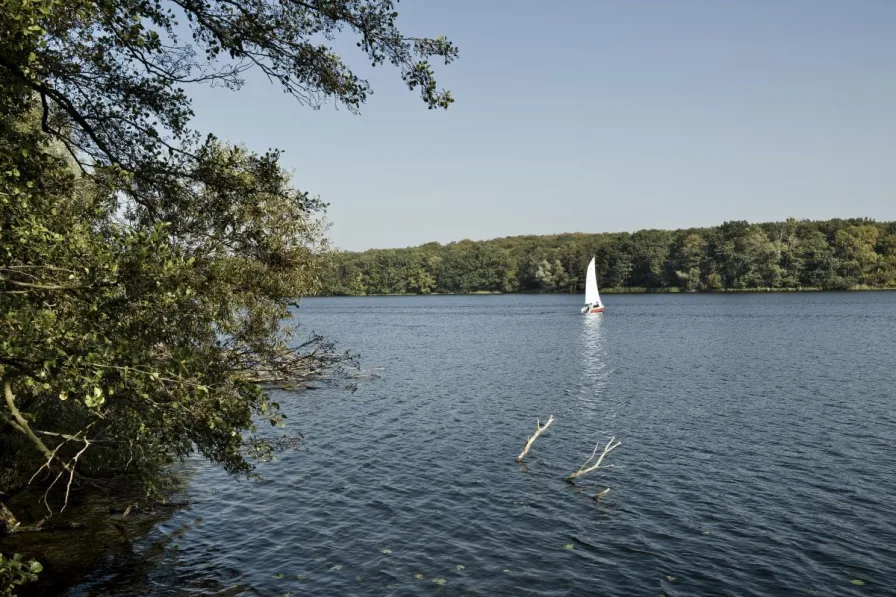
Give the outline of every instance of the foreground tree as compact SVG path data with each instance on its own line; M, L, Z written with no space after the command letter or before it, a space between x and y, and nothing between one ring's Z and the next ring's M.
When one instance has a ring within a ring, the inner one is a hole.
M243 84L241 76L247 69L256 68L302 103L316 108L331 100L356 112L371 93L370 83L357 77L330 47L312 40L329 39L346 28L359 37L358 45L375 65L387 61L397 66L409 88L419 90L428 108L446 107L453 101L449 92L438 89L428 58L438 56L450 63L458 52L447 39L405 38L396 27L397 14L391 0L127 0L5 0L0 19L0 68L5 81L32 90L41 101L43 131L62 142L85 171L117 165L131 175L125 191L142 209L144 218L172 220L180 204L184 180L214 185L213 169L207 172L203 149L208 142L188 127L192 111L183 85L201 83L237 88ZM73 126L66 132L53 120L54 112L65 116Z
M338 367L348 358L318 336L300 340L295 327L284 324L294 300L317 291L321 256L326 252L321 202L293 188L275 150L261 155L202 136L188 127L192 111L183 85L199 82L237 88L246 69L257 68L302 103L316 107L331 100L356 111L372 92L367 81L359 79L328 46L313 42L349 29L374 64L390 61L430 108L449 106L451 94L438 89L428 59L437 55L450 63L457 51L446 39L405 38L397 29L391 0L63 0L1 0L0 11L0 363L0 492L37 480L66 490L82 477L136 470L151 487L160 468L195 451L233 473L249 473L253 457L266 458L277 443L276 437L256 428L257 422L284 423L269 387L297 387ZM16 530L13 513L3 512L6 530Z

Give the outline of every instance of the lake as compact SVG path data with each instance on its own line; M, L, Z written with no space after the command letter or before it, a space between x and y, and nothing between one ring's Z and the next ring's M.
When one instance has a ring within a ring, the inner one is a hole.
M111 559L69 595L181 594L274 595L878 595L896 593L896 292L709 295L609 295L604 315L581 316L578 295L533 295L324 298L303 301L299 312L307 327L361 353L363 367L377 374L361 378L354 394L332 387L278 397L292 428L304 432L304 445L259 468L264 482L236 481L200 462L191 463L190 508L181 511L128 553ZM623 443L603 461L616 467L590 473L571 485L563 480L613 435ZM553 413L556 419L520 465L514 462L534 427Z

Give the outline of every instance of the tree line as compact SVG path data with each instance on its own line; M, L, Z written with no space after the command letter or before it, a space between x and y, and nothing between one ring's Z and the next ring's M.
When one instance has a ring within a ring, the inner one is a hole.
M782 222L752 224L745 221L731 221L715 227L671 230L648 229L630 233L570 234L509 237L477 242L466 240L443 245L435 242L416 247L396 249L374 249L362 252L336 252L330 256L320 295L414 294L492 292L582 292L588 260L595 256L599 287L608 290L714 291L760 289L811 289L896 288L896 222L877 222L864 218L817 221L789 219Z

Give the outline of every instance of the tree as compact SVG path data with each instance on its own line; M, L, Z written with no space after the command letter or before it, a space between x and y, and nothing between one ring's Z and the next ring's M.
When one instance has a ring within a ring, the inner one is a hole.
M632 261L632 276L634 280L634 285L652 288L657 288L665 286L665 273L666 265L669 259L672 241L670 232L663 230L644 230L633 233L630 240L633 254Z
M298 101L316 108L331 100L356 112L371 93L370 83L357 77L332 49L314 39L330 39L344 28L359 36L358 45L375 65L387 61L397 66L409 88L418 89L428 108L446 107L453 101L450 92L438 89L428 58L438 56L450 63L458 51L446 38L405 38L397 28L393 0L172 0L168 2L141 0L9 0L0 14L0 27L5 33L0 44L0 67L4 79L32 91L40 99L43 132L64 143L74 159L87 171L118 165L130 175L123 189L152 219L175 219L180 193L170 193L186 180L213 184L215 171L204 158L203 148L209 143L188 127L192 113L184 85L198 82L239 89L244 71L255 67ZM71 132L62 130L54 117L61 113L72 125ZM184 24L191 36L181 35L178 24Z
M610 285L616 287L623 287L629 285L631 275L633 268L632 255L628 247L628 243L620 243L622 247L610 254L610 261L607 273L610 280Z
M776 224L773 236L779 255L780 264L783 273L782 286L787 287L798 287L800 275L804 265L799 257L800 233L800 224L793 218L789 218L784 222Z
M764 231L759 227L751 226L742 239L740 249L744 254L747 267L747 271L744 277L747 287L752 287L779 288L783 272L779 264L781 254L779 246L775 243L769 240Z
M841 274L845 279L854 280L860 283L867 283L877 274L878 262L878 256L875 250L878 238L878 230L873 226L865 225L863 226L850 226L835 233L835 250L841 266Z
M896 283L896 234L891 233L881 237L878 243L878 250L880 257L881 267L877 282L877 284L886 287L893 287Z
M274 150L261 155L202 136L188 127L192 113L184 85L205 82L237 88L246 69L257 68L300 102L315 107L330 99L356 111L372 91L323 43L346 27L374 64L390 61L430 108L449 106L451 94L438 89L428 59L436 55L450 62L458 52L447 39L406 38L397 30L392 0L171 0L8 0L0 9L0 194L0 386L0 458L6 459L0 481L7 490L28 480L35 471L50 485L66 486L84 476L136 470L151 487L159 468L196 450L233 474L248 474L253 468L251 457L267 459L279 442L256 423L284 424L267 387L295 387L334 370L349 357L318 336L303 339L290 320L295 300L317 291L326 242L320 217L325 204L293 187ZM183 19L190 37L176 26Z
M835 289L848 287L852 284L837 275L839 263L827 239L823 233L817 230L810 230L803 239L800 246L799 255L801 260L805 265L801 279L802 285L825 289Z
M750 266L749 259L744 250L744 240L748 232L749 224L745 221L724 222L718 229L718 235L714 238L711 249L714 255L723 287L735 289L745 287L747 274Z
M674 268L682 290L687 291L695 291L700 287L702 275L701 264L705 256L707 243L698 233L690 233L682 238L675 252Z
M0 412L7 441L21 449L16 469L26 474L45 467L50 481L74 478L76 468L98 474L131 468L151 480L160 467L195 450L234 473L250 472L243 450L265 457L271 446L254 432L253 417L282 423L275 404L260 389L258 382L298 385L339 360L324 341L314 338L300 350L280 322L289 318L288 303L315 290L315 256L321 249L320 227L309 215L314 207L304 194L288 190L288 177L265 161L258 162L239 149L220 146L214 159L233 163L234 198L225 214L200 208L222 202L222 197L201 190L197 207L210 233L204 241L172 239L165 223L142 229L115 221L113 198L87 178L76 176L51 155L42 156L44 176L54 176L57 190L19 188L2 204L5 230L0 249L6 258L2 266L2 336L0 366L5 408ZM272 193L257 195L251 190L270 185ZM238 230L226 232L231 223L238 223ZM245 193L237 192L245 178Z
M550 261L544 258L539 264L534 276L542 289L549 291L558 291L562 289L566 280L566 275L559 260Z

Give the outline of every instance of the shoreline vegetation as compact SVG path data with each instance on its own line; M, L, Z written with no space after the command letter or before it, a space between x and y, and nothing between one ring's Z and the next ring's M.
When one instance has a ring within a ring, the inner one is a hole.
M343 383L350 389L355 355L290 320L289 306L314 292L328 255L323 201L297 187L276 148L260 152L224 140L228 132L194 129L191 84L237 91L250 70L262 73L297 104L315 108L333 104L358 113L372 92L371 84L322 41L340 35L357 43L354 64L387 64L427 109L447 109L454 101L450 91L438 85L433 63L451 64L459 49L444 36L413 35L398 28L394 0L234 3L223 0L184 3L71 1L7 2L0 12L0 353L0 596L49 593L48 587L75 582L68 569L86 570L91 564L72 553L71 545L106 545L92 529L118 527L112 508L131 521L162 507L168 471L195 455L237 478L256 478L256 466L301 443L300 431L288 429L277 399L291 399L310 384ZM79 508L97 490L114 504L104 509ZM115 549L127 552L113 531ZM131 483L110 483L127 475Z
M839 292L865 292L896 291L896 287L883 287L855 286L850 288L828 289L817 287L779 288L766 288L762 287L737 289L723 289L700 291L684 291L677 287L655 288L636 287L622 288L600 288L600 294L681 294L685 295L716 294L806 293ZM423 293L393 293L350 295L320 294L310 298L351 297L361 298L366 297L405 297L428 296L493 296L516 295L543 295L572 294L568 292L548 291L514 291L510 292L496 291L474 291L465 293L439 292Z
M714 227L595 234L575 233L553 235L508 237L482 241L464 240L443 245L435 242L414 247L331 253L317 296L344 296L521 293L583 293L585 268L593 255L597 258L598 283L602 293L793 292L883 290L896 288L896 222L879 222L865 218L837 219L819 221L788 219L782 222L754 223L733 220Z

